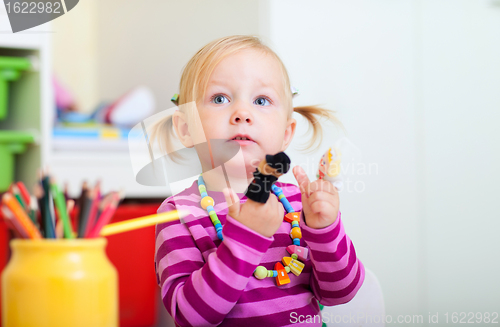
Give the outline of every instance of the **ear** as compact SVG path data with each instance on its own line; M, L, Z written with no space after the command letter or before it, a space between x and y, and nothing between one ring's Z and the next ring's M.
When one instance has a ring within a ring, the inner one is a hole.
M174 112L172 119L173 125L176 133L178 137L181 142L185 147L190 148L194 146L193 142L188 126L186 114L178 110Z
M290 118L287 122L287 126L286 126L284 138L282 147L281 151L285 151L287 149L291 142L295 133L297 121L294 118Z

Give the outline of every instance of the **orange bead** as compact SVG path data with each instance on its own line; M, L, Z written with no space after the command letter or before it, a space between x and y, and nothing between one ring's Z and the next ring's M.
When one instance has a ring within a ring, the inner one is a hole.
M292 239L299 238L297 239L301 239L302 236L300 227L296 227L292 228L292 229L290 233Z
M300 212L290 212L285 215L284 220L290 223L293 221L300 221Z
M280 262L276 262L274 268L277 272L278 274L276 278L277 285L279 286L290 283L290 280L286 271L282 264Z
M207 207L209 206L213 206L214 204L214 200L210 196L206 196L201 200L201 204L202 208L206 210Z

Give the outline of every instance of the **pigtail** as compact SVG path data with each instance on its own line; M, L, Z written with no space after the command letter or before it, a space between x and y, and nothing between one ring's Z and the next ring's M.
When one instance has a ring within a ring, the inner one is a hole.
M323 136L323 129L321 124L321 120L325 119L330 121L339 127L344 131L345 129L343 125L337 118L334 114L336 112L314 105L309 106L301 106L293 108L294 112L298 113L308 120L309 124L308 133L312 127L313 130L311 140L300 150L309 150L306 152L312 152L316 150L320 147ZM314 147L313 147L316 142L318 144Z
M158 143L161 153L167 154L174 162L178 159L183 159L175 150L174 152L173 139L177 137L174 132L173 123L173 115L168 115L155 123L151 127L149 132L150 136L150 144Z

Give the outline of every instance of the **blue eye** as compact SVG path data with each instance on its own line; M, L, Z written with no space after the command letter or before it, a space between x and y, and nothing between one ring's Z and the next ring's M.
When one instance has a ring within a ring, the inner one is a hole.
M270 105L270 101L266 98L264 97L260 97L258 98L254 101L254 105L255 104L259 106L268 106Z
M212 102L216 104L221 104L228 103L229 101L226 96L220 95L216 95L211 99L211 103Z

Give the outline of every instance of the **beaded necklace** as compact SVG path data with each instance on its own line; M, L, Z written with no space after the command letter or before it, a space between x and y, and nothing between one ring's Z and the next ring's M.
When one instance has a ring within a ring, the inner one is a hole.
M278 287L291 282L287 274L291 272L298 277L305 266L299 259L303 261L307 260L308 249L299 245L302 237L301 230L299 226L300 214L295 211L283 193L281 188L273 184L271 188L273 192L281 202L287 212L284 217L284 220L290 223L292 227L290 233L293 245L287 246L287 251L291 256L286 256L282 258L282 263L278 262L274 265L274 270L268 270L263 266L258 266L254 272L254 276L258 279L263 279L266 277L275 277ZM223 240L221 223L214 209L215 204L213 198L208 195L202 175L198 177L198 187L201 198L201 207L207 211L216 230L217 236L221 241Z

